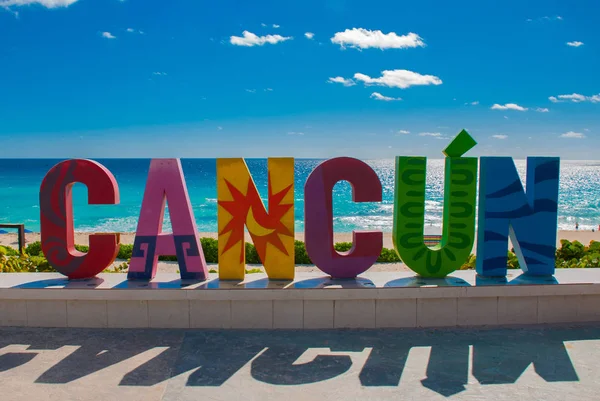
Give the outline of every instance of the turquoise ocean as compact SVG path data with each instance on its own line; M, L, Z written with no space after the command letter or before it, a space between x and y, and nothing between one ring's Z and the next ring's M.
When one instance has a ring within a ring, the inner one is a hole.
M114 174L119 185L121 201L119 205L87 205L87 191L84 185L77 184L74 189L74 214L76 231L89 232L135 232L149 167L150 159L96 159ZM0 223L24 223L27 230L39 232L39 189L42 179L50 168L60 161L48 159L1 159L0 164ZM572 230L578 221L581 229L597 228L600 223L600 161L562 161L561 166L559 206L559 229ZM334 190L334 227L337 232L350 232L354 230L375 229L390 232L393 224L394 160L365 160L377 173L383 185L383 202L359 204L352 202L351 187L347 182L338 183ZM213 232L217 231L216 159L181 159L190 197L198 227L200 232ZM443 201L443 160L428 160L426 214L425 231L431 233L441 232ZM309 174L322 161L318 160L296 159L295 164L295 208L296 231L304 230L304 184ZM246 161L265 204L267 195L267 159L247 159ZM515 161L522 179L525 184L525 161ZM167 232L171 227L167 217L164 227Z

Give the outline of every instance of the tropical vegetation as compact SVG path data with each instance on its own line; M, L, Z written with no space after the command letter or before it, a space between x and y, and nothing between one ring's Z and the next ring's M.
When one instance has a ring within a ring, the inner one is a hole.
M43 254L40 242L33 242L27 246L23 254L10 247L0 245L0 272L50 272L54 271ZM600 267L600 242L592 241L586 246L578 241L561 240L561 245L556 252L556 268L581 268ZM104 272L122 272L126 271L132 255L133 245L129 244L122 244L116 259L122 262L112 267ZM218 244L216 239L210 238L200 238L206 262L211 264L218 263ZM312 263L306 251L305 244L301 241L295 241L295 264L300 265L308 265ZM383 248L377 263L399 263L400 259L393 249ZM262 264L255 248L251 243L246 243L246 264ZM508 252L507 268L512 269L519 269L518 259L513 250ZM335 243L334 248L339 252L345 252L351 249L353 243L347 242ZM476 264L476 255L471 255L461 268L461 270L474 269ZM177 261L176 256L160 256L159 261ZM90 247L82 245L75 245L76 249L82 252L87 252ZM261 269L251 269L246 272L259 272Z

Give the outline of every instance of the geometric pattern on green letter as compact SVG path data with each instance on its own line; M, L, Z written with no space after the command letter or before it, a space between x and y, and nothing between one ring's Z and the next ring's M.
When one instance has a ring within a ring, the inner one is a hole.
M446 157L445 162L443 220L441 243L431 248L427 247L424 243L425 187L426 157L396 157L396 165L393 240L395 249L401 259L406 265L420 276L441 278L460 268L469 257L472 251L475 235L475 210L478 158Z

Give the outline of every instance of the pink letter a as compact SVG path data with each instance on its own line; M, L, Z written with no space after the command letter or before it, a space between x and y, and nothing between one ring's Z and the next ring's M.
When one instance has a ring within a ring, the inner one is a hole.
M148 177L140 214L128 275L128 279L151 279L156 275L158 255L176 255L178 260L182 279L193 279L206 280L208 276L208 271L203 252L199 240L196 224L190 202L180 160L176 159L153 159L150 165ZM162 233L162 225L167 200L168 202L173 233Z

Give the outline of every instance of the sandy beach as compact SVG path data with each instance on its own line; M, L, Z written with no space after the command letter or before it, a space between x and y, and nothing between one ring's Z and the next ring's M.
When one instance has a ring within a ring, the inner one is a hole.
M586 245L593 240L600 241L600 232L584 231L558 231L557 242L557 246L560 246L560 239L566 239L572 241L576 240ZM0 245L9 246L16 248L18 247L18 239L16 234L0 234ZM84 245L88 245L88 241L90 233L75 233L75 240L76 244ZM343 232L345 233L335 233L335 242L352 242L352 233ZM136 233L121 233L120 238L122 244L133 244ZM393 248L392 237L392 233L386 232L384 235L383 245L387 248ZM29 243L40 240L40 233L28 233L26 236L26 242ZM212 232L200 232L199 237L217 238L217 233ZM297 240L304 241L304 233L299 232L295 236ZM246 233L246 242L252 242L248 233ZM475 245L473 251L475 254Z

